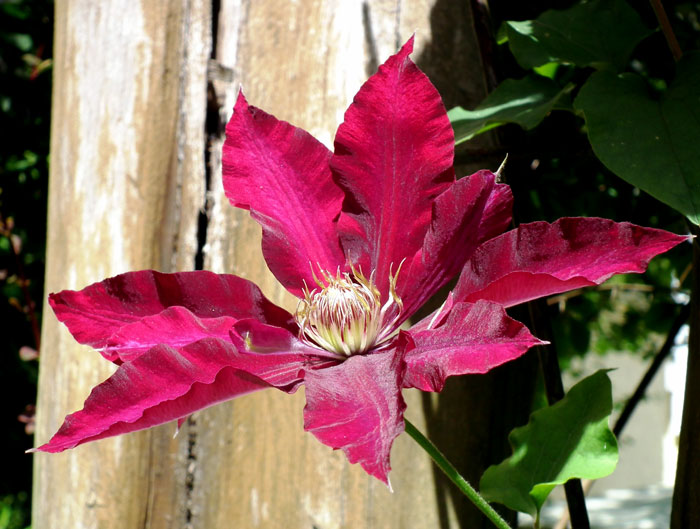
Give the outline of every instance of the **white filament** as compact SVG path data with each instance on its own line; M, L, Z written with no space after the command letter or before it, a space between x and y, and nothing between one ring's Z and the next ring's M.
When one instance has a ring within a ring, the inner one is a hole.
M306 286L304 291L305 297L299 302L295 316L300 329L300 338L326 350L342 356L348 356L383 346L395 333L397 322L404 306L395 289L400 267L396 274L389 274L390 296L382 306L380 293L374 283L374 272L368 280L359 270L352 268L352 277L348 272L342 273L338 270L334 276L322 270L323 282L313 275L320 288L310 291Z

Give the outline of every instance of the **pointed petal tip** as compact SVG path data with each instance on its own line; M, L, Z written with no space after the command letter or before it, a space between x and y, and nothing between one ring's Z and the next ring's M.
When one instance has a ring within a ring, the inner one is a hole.
M405 42L401 48L399 53L402 54L408 55L412 53L414 48L416 32L415 30L414 32L409 39Z
M324 369L306 371L305 375L306 403L304 410L304 428L324 444L334 449L342 449L349 462L359 464L367 474L379 480L392 490L388 475L391 469L390 452L394 441L404 430L403 413L406 407L400 388L404 376L403 353L395 351L362 356L352 356L342 364Z
M176 421L176 427L173 435L173 439L176 439L181 430L182 426L187 418L181 418Z
M410 60L409 56L413 53L414 49L415 37L415 32L400 48L398 52L387 60L385 64L389 62L393 59L403 63L406 59Z
M491 300L509 307L535 299L602 283L614 275L624 273L640 273L645 271L651 259L689 239L688 235L678 235L656 228L646 228L629 223L594 217L565 217L551 223L541 221L524 224L484 242L466 264L454 292L457 300L471 302L481 299ZM545 254L558 257L554 259L542 259Z
M386 478L385 484L387 485L389 492L393 494L394 492L391 482L388 476Z
M244 87L240 86L234 107L234 113L239 112L245 111L249 106L246 98L243 92L243 88Z
M40 451L39 448L32 448L25 450L24 454L30 454L37 453Z
M506 153L504 158L500 165L495 174L496 181L501 182L502 182L503 178L503 174L506 164L508 160L508 153Z

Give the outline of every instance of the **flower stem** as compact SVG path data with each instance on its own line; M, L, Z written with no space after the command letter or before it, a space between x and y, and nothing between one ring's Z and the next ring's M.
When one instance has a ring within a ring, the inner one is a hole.
M649 0L652 6L660 26L665 37L668 45L676 62L680 60L683 54L681 49L663 6L661 0Z
M459 489L494 525L500 529L512 529L508 524L461 475L457 470L446 458L435 445L420 432L408 419L404 418L405 424L405 431L428 453L435 463L445 474Z

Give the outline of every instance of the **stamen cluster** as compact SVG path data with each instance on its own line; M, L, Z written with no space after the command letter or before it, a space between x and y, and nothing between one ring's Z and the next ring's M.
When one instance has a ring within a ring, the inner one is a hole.
M370 349L380 347L396 333L395 328L403 307L402 302L395 290L397 275L390 274L390 296L382 306L380 292L374 283L374 272L368 280L359 270L352 268L352 274L338 270L334 276L325 271L321 271L323 282L314 276L319 288L311 291L305 286L304 299L300 300L295 316L300 329L300 338L314 345L339 355L346 356L365 352Z

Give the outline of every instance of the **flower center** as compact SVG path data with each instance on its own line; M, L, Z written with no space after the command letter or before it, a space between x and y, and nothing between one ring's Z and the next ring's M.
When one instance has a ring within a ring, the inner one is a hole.
M389 276L390 290L389 299L382 306L380 293L374 282L374 272L368 280L359 270L352 268L352 274L336 272L334 276L325 271L321 271L323 282L313 275L320 288L310 291L306 286L304 290L305 297L299 301L295 317L300 329L300 339L339 355L348 356L382 346L393 336L403 305L395 290L398 273Z

